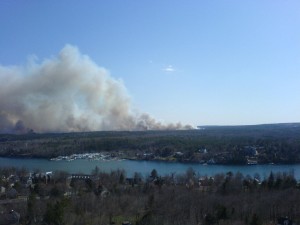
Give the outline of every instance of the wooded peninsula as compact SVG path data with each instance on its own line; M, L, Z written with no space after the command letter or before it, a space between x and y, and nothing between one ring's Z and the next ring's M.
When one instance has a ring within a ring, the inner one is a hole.
M32 132L24 134L0 134L0 156L5 157L25 157L46 158L50 159L60 156L68 156L75 154L106 152L112 157L116 157L135 160L157 160L181 162L190 162L206 164L267 164L271 163L278 164L291 164L300 162L300 123L289 123L287 124L274 124L239 126L204 126L197 129L189 130L143 131L107 131L91 132L69 133L52 133L40 134Z

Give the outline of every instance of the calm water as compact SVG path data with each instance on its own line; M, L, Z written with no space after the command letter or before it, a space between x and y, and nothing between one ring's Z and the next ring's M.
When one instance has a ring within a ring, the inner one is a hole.
M239 172L245 175L250 175L252 176L257 173L263 178L269 175L271 171L275 172L293 172L296 179L300 181L300 164L294 165L263 165L241 166L208 165L193 164L185 163L186 164L178 163L159 162L147 161L133 161L129 160L117 161L90 161L86 159L76 160L70 162L66 161L52 161L44 159L31 159L9 158L0 157L0 166L3 167L24 167L30 170L39 169L42 171L50 171L63 170L72 173L82 172L89 174L97 165L102 171L109 172L118 169L124 169L128 176L132 176L135 172L139 172L145 176L149 175L152 169L156 169L160 175L164 175L173 173L180 174L185 173L188 168L192 167L197 172L202 175L213 175L219 173L225 173L230 171L234 173Z

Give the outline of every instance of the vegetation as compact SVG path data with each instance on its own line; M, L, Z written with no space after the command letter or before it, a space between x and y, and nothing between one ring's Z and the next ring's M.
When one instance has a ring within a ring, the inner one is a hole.
M245 164L249 162L268 163L300 163L300 124L295 123L293 124L280 124L245 126L210 126L195 130L169 131L150 131L128 132L97 132L75 133L39 134L31 133L23 135L4 134L0 135L0 156L19 157L36 157L49 158L56 157L60 155L70 155L74 153L99 152L109 152L113 155L119 155L124 158L150 160L162 160L186 162L214 163L225 164Z
M262 180L257 176L251 177L236 173L218 174L213 177L202 177L195 173L192 169L188 169L184 175L175 176L171 174L162 178L155 169L149 172L149 176L143 178L138 173L132 178L126 177L125 171L117 170L110 173L103 173L97 167L93 170L90 176L84 175L74 178L62 171L55 172L51 177L45 178L43 173L32 173L33 183L27 186L28 172L23 169L7 168L1 168L0 173L1 179L0 186L8 188L12 186L19 192L17 199L8 200L2 196L0 202L0 211L8 211L13 209L21 214L21 224L43 224L48 225L52 224L61 225L102 224L121 225L125 220L135 225L158 224L199 225L197 224L210 225L214 224L225 225L233 224L238 225L275 224L279 218L287 217L299 224L300 212L300 189L292 174L279 173L275 174L271 173L268 177ZM24 197L26 197L27 204L24 204ZM19 178L12 181L12 177Z

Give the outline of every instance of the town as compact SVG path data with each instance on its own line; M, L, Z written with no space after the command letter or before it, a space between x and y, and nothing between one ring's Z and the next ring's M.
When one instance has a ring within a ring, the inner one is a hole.
M291 164L300 163L300 128L299 124L273 124L267 125L220 127L208 127L203 129L180 131L155 131L133 132L98 132L76 133L42 134L31 133L20 135L0 134L0 156L4 157L43 158L57 160L66 160L71 161L76 159L105 160L132 159L130 160L154 160L182 162L190 162L204 164L252 165L259 164Z
M125 171L121 170L112 171L108 173L102 172L100 168L96 167L90 174L69 174L63 171L48 172L36 171L29 172L24 168L20 169L14 168L0 168L0 224L111 224L119 225L140 224L175 224L176 219L183 223L200 224L265 224L296 224L299 218L300 183L289 173L270 173L267 178L244 176L240 173L234 174L230 172L213 176L200 176L191 167L183 174L170 174L162 177L154 168L146 177L137 172L131 177L127 177ZM281 196L285 196L286 201L282 202ZM180 213L181 217L177 219L176 215Z

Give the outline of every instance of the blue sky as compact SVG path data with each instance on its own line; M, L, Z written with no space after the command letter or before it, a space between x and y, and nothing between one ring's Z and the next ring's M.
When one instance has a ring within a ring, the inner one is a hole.
M151 115L161 121L172 122L180 121L185 124L198 125L227 125L296 122L300 121L300 1L261 0L243 1L238 0L200 1L196 0L184 1L165 0L139 1L109 0L97 1L25 1L3 0L0 4L0 65L5 66L23 65L32 54L42 60L56 55L67 44L76 45L82 53L88 55L96 64L109 70L113 77L122 79L132 99L134 107Z

